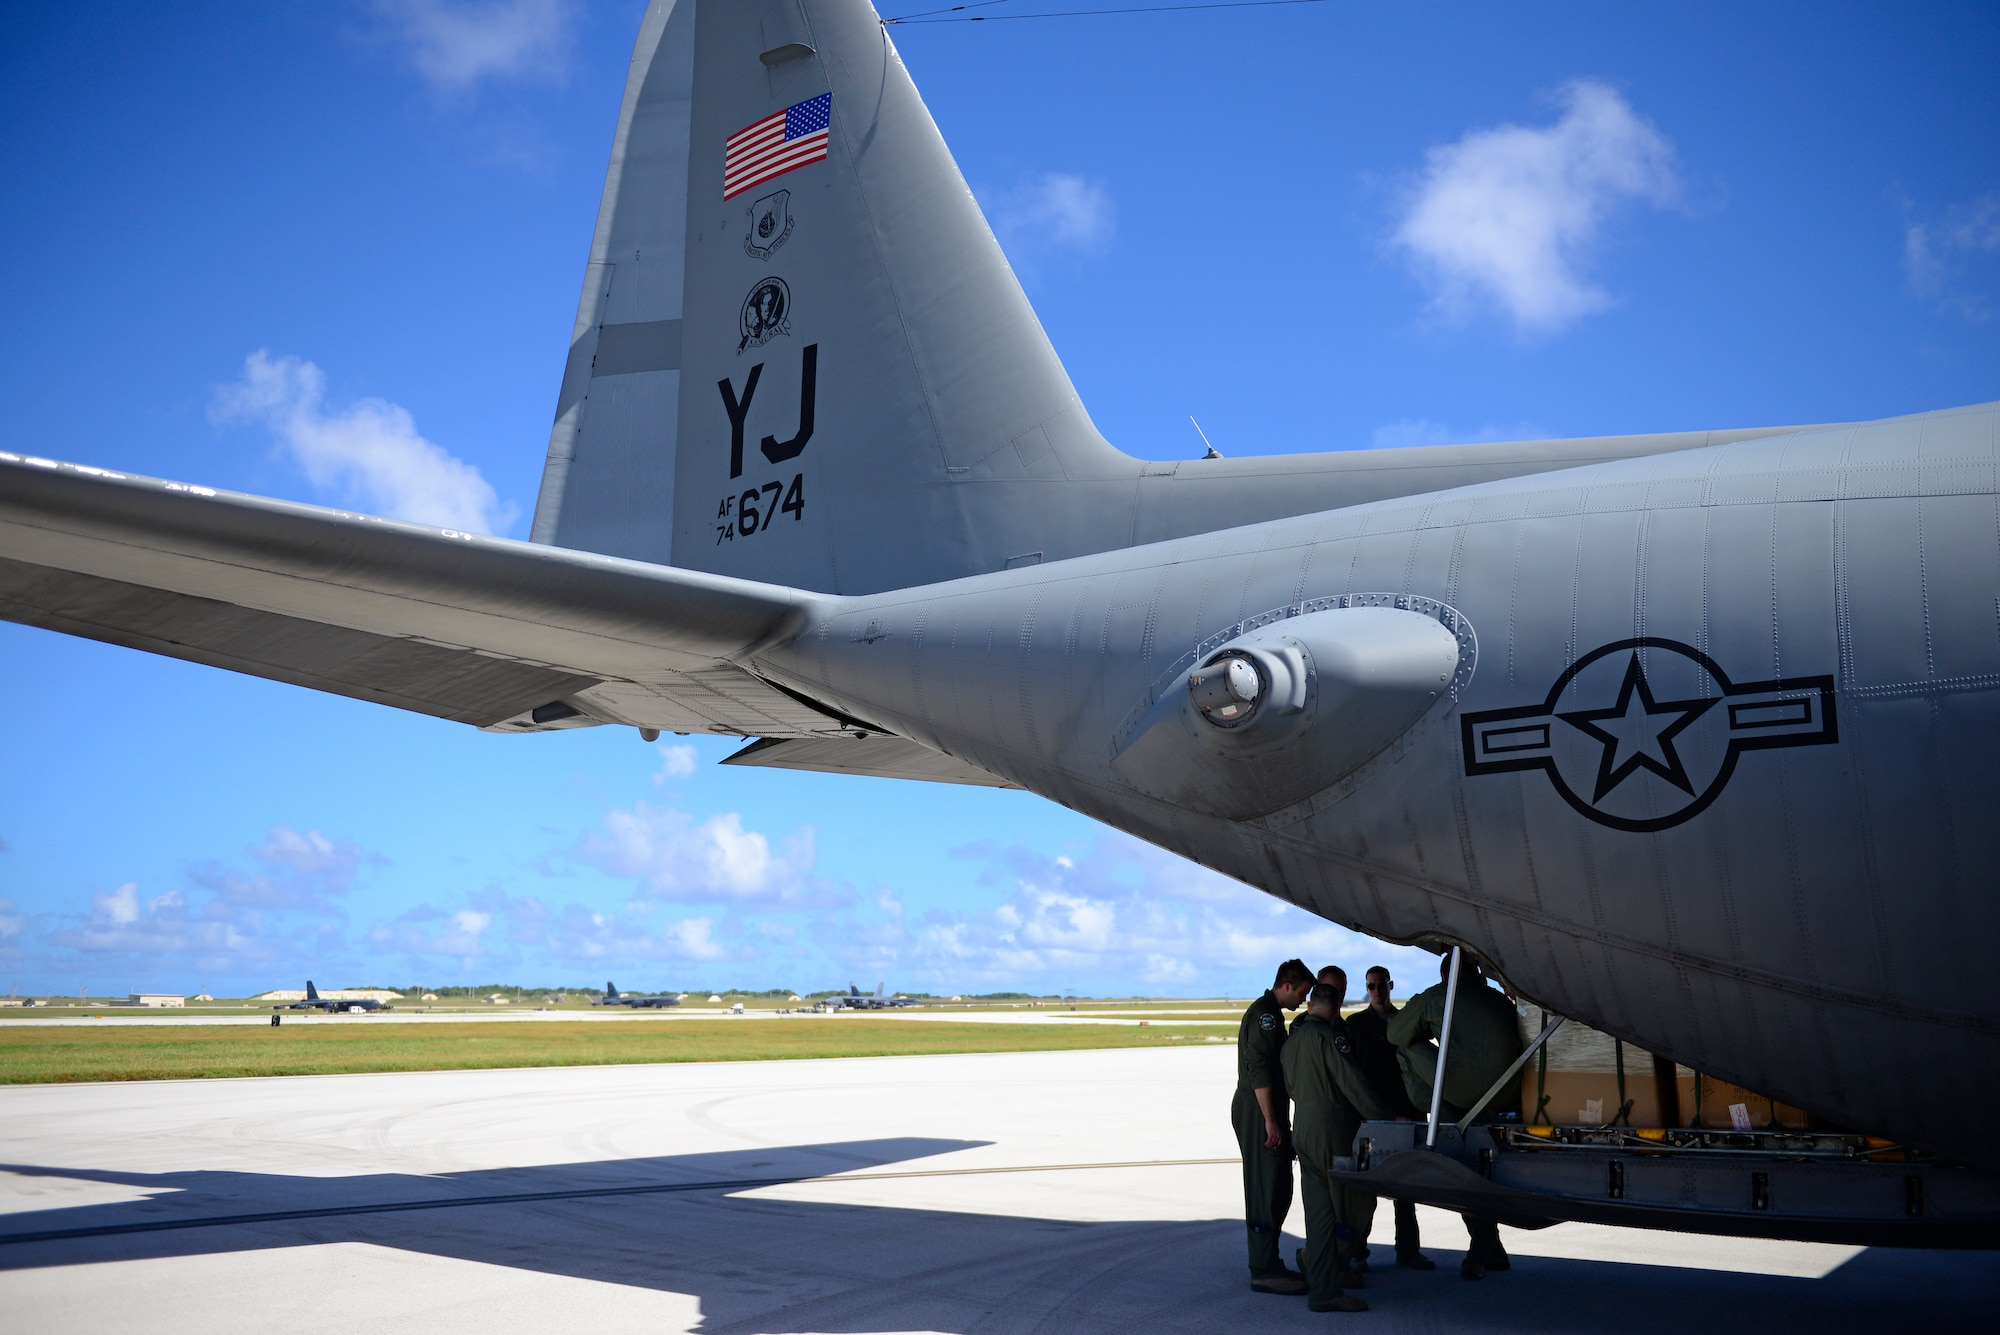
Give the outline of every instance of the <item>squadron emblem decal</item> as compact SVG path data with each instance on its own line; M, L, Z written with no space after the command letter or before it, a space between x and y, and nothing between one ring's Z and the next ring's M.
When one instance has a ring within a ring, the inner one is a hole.
M1541 768L1562 797L1583 816L1615 829L1643 832L1669 828L1697 816L1722 792L1742 751L1838 743L1833 676L1817 676L1734 683L1712 659L1690 645L1653 636L1609 643L1583 656L1560 675L1541 704L1462 715L1461 726L1465 773L1470 777Z
M791 297L788 286L780 277L772 276L761 280L752 288L744 300L740 314L740 341L737 351L740 355L746 348L761 346L772 338L790 332L789 317L791 306Z
M758 260L766 260L788 240L793 231L794 220L789 211L790 191L781 189L759 199L750 208L750 230L743 243L746 254Z

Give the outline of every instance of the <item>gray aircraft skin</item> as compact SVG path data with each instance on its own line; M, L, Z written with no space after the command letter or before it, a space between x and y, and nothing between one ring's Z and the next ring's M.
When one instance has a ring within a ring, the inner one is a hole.
M373 1012L383 1008L381 1001L370 999L359 999L349 1000L321 998L313 982L308 980L306 986L306 995L301 1001L273 1007L274 1010L321 1010L329 1013L348 1012Z
M678 995L657 994L652 995L621 993L612 982L607 981L605 993L592 1004L606 1006L623 1006L633 1008L663 1008L676 1007L681 1004Z
M1834 1121L1990 1170L2000 1162L1983 1117L2000 1099L2000 820L2000 404L1867 423L1163 463L1120 454L1094 428L875 13L864 0L678 1L649 8L634 53L530 542L492 538L0 454L0 616L512 733L597 724L762 738L732 762L1025 788L1340 923L1390 941L1471 948L1525 997L1647 1049ZM778 124L790 170L743 154Z

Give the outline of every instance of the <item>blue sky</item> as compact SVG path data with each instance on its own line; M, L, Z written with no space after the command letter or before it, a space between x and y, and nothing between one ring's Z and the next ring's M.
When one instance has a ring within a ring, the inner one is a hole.
M1154 458L1199 454L1189 414L1227 454L1869 418L2000 398L2000 12L1990 5L1372 6L1338 3L1235 12L898 27L896 40L1102 430L1125 450ZM733 739L648 746L621 728L515 739L0 623L0 693L10 704L0 776L0 989L240 991L319 982L513 979L652 986L833 986L1184 995L1254 992L1279 958L1397 963L1402 983L1428 982L1429 967L1018 793L715 768ZM205 3L13 6L0 24L0 447L297 499L469 516L467 525L525 537L639 6L545 0Z

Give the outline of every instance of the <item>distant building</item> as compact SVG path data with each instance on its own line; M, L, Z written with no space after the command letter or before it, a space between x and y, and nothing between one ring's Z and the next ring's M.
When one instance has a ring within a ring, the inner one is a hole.
M436 1001L439 999L437 994L432 992L427 992L422 995L421 1000L428 1002Z
M371 1000L386 1002L403 999L403 994L389 989L320 989L319 996L325 1000ZM303 1000L305 996L303 989L278 989L256 995L251 1000L261 1002L286 1002Z
M112 1002L113 1005L137 1007L168 1008L179 1008L185 1005L186 998L179 994L131 993L126 1000Z
M210 1003L216 999L210 994L203 992L191 998L192 1001L198 1003Z

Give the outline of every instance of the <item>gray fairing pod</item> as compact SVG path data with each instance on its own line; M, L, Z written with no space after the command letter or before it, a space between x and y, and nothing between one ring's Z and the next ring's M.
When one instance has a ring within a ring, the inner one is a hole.
M1204 654L1162 694L1111 763L1115 773L1142 793L1237 821L1266 814L1316 794L1353 772L1418 721L1449 688L1459 661L1459 639L1436 619L1418 612L1380 606L1316 611L1257 628Z

